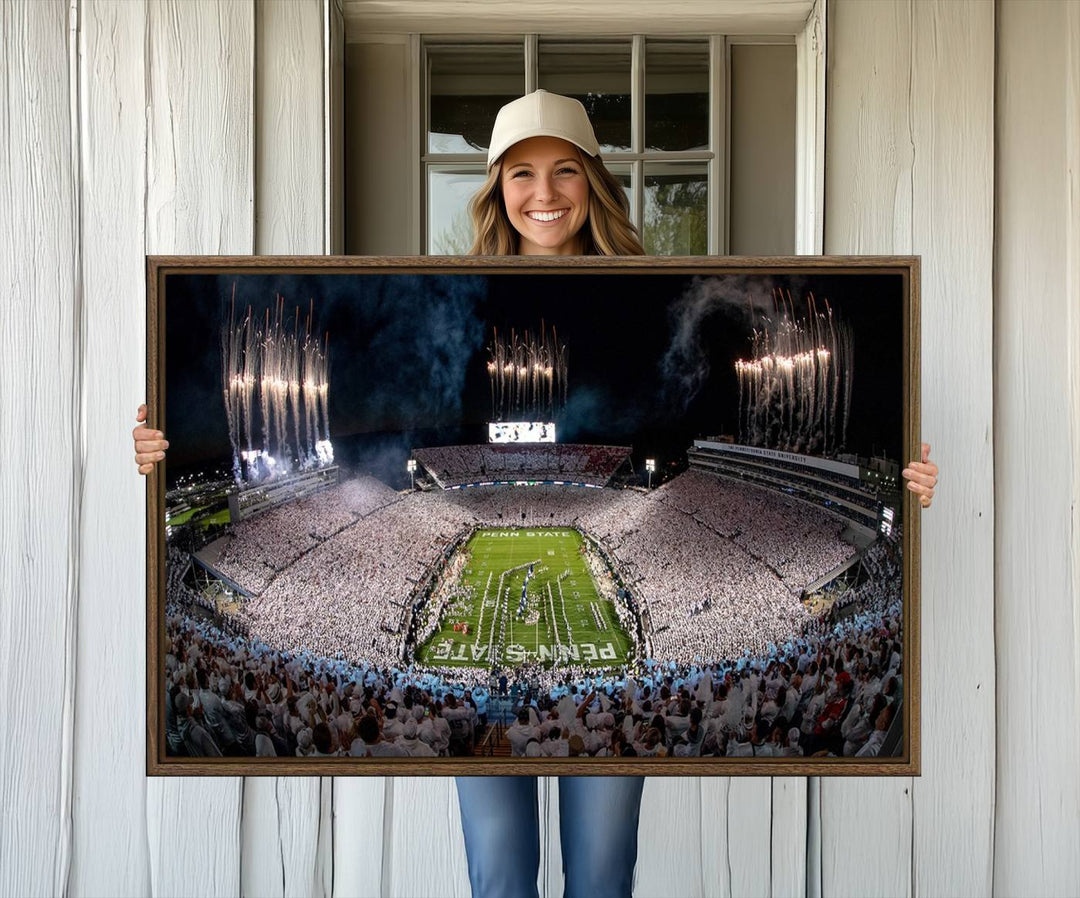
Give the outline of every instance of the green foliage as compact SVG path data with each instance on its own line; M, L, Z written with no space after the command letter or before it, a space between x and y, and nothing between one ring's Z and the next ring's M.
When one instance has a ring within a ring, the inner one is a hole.
M647 197L643 235L646 252L653 255L703 255L707 253L708 240L707 187L705 180L685 180L667 177L647 180L646 187Z

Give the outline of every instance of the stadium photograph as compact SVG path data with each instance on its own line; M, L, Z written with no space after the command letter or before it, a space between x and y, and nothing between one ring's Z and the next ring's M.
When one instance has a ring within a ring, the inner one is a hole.
M160 772L212 772L243 761L245 772L266 773L356 772L394 761L393 773L496 772L515 762L548 773L617 768L620 757L664 771L708 775L821 762L823 773L880 772L881 762L910 760L910 608L906 606L903 463L909 445L909 267L661 267L638 270L453 266L407 270L360 264L328 271L210 266L194 258L159 280L161 426L171 443L163 476L161 587L151 590Z

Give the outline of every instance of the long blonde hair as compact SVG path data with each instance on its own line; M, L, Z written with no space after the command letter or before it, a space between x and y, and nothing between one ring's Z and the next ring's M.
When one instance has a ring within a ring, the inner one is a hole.
M603 164L600 157L579 153L584 173L590 187L587 222L579 232L584 242L582 255L645 255L636 229L629 219L629 203L620 183ZM502 157L490 169L485 182L469 202L468 210L473 226L474 240L469 252L473 255L517 255L519 251L519 235L510 222L505 209L501 189Z

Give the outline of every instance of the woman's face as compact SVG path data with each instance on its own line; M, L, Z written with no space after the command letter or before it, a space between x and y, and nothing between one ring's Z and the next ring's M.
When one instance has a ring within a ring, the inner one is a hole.
M519 253L523 255L578 255L583 248L579 233L588 218L589 187L578 148L562 139L547 136L528 138L510 147L503 156L500 179L502 194L508 218L520 237Z

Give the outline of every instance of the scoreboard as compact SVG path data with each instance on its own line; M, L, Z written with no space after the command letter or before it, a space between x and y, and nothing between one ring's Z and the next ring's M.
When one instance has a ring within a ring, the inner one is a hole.
M489 443L552 443L556 442L554 422L498 422L489 424Z

